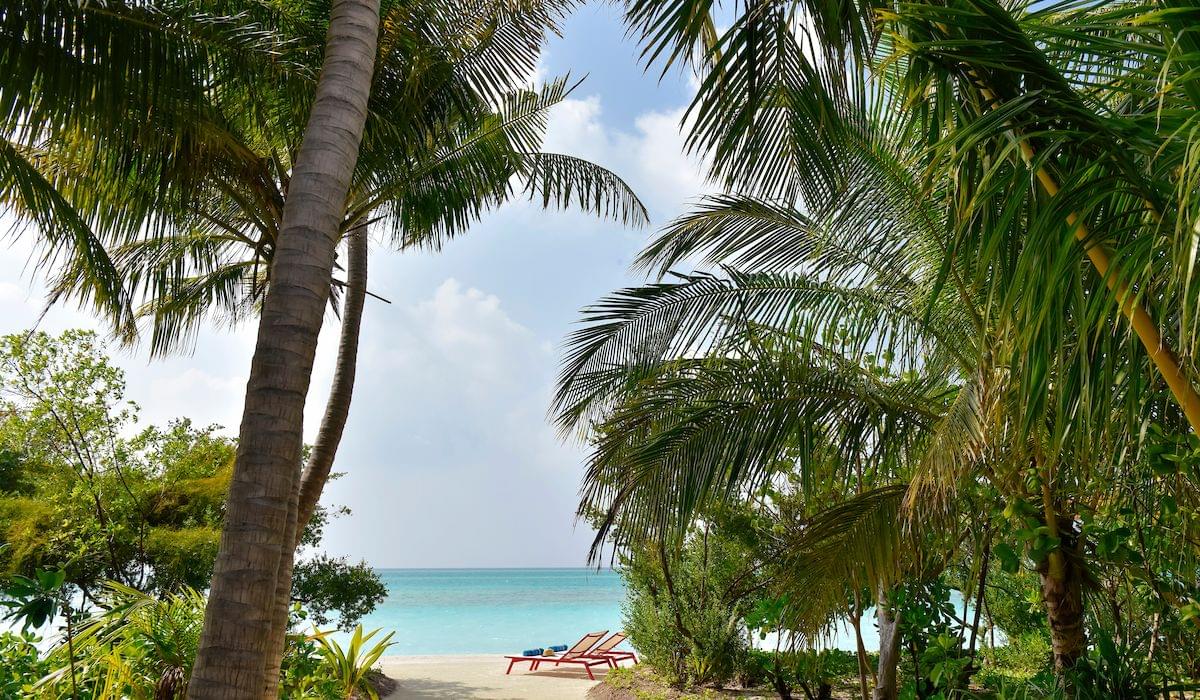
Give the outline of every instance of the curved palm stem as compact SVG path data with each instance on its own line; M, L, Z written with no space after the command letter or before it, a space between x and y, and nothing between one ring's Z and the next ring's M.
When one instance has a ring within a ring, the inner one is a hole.
M286 536L302 446L303 411L332 270L334 250L366 120L375 58L380 14L378 0L335 0L331 13L325 59L312 110L291 180L273 267L273 281L265 299L223 529L200 646L188 692L189 700L230 697L252 698L261 695L272 654L270 643L276 609L276 587L285 553L294 548Z

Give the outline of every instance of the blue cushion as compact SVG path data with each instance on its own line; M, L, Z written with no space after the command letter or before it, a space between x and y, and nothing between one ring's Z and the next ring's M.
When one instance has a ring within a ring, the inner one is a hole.
M522 654L524 656L541 656L543 652L543 648L536 648L523 651Z
M554 645L549 647L549 649L558 652L565 652L569 648L568 645Z

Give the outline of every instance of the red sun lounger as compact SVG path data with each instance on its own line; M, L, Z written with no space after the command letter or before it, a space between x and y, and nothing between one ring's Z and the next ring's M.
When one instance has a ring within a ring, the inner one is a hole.
M549 663L557 666L564 663L583 666L591 680L596 680L591 667L601 665L610 666L610 660L606 658L596 658L587 656L587 652L593 648L606 635L607 631L589 633L583 637L567 651L555 656L504 656L510 661L505 675L510 673L514 665L519 662L529 662L531 666L530 671L537 671L541 663Z
M607 639L584 654L587 658L607 659L614 668L618 667L618 662L622 660L632 660L635 665L639 662L633 651L615 650L628 636L622 631L618 631Z

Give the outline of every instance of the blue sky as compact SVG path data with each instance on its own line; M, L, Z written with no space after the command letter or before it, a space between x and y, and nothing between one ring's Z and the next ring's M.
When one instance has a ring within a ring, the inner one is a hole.
M640 281L628 272L629 262L656 228L683 209L706 186L696 162L683 154L679 122L693 88L685 75L643 71L635 43L626 39L618 6L597 3L579 9L565 24L562 39L552 39L541 63L543 76L588 76L572 97L552 114L547 150L586 157L614 170L631 184L651 209L653 226L635 231L574 213L545 212L526 202L511 204L489 215L470 232L437 254L398 254L377 243L371 257L371 289L394 303L367 302L354 406L335 468L346 475L329 486L324 502L349 505L354 515L335 521L326 532L327 551L387 567L582 566L592 534L573 520L584 454L579 444L561 442L545 416L563 340L582 307L616 288ZM129 397L140 403L146 422L163 422L178 415L236 430L255 331L247 326L234 332L204 332L193 354L150 362L145 352L114 351L129 380ZM0 254L0 332L11 333L30 327L43 306L40 280L27 268L28 247L19 241ZM306 415L306 434L311 441L320 417L332 371L336 321L327 318ZM46 331L96 326L88 315L71 309L53 309L40 324Z

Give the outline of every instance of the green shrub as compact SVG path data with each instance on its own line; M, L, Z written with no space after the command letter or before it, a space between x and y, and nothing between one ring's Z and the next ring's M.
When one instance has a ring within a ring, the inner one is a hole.
M1015 687L1028 682L1044 683L1051 679L1052 673L1052 649L1048 636L1040 631L1032 631L1009 639L1006 645L982 650L983 662L981 670L975 675L975 681L983 687L998 690L1003 687Z
M372 642L379 629L365 633L361 625L357 625L348 645L344 647L324 634L313 635L320 647L323 662L318 671L327 675L334 680L339 698L348 699L364 695L374 700L378 700L378 695L369 679L376 661L395 643L390 641L396 632L391 632Z
M1166 689L1181 691L1198 689L1196 684L1179 683L1154 667L1147 659L1147 637L1117 645L1109 636L1099 636L1089 653L1065 678L1076 700L1152 700L1163 697Z
M802 689L806 697L814 700L832 697L833 688L841 681L853 679L857 683L858 662L855 653L837 649L772 652L754 649L748 653L746 670L744 674L745 684L751 687L770 685L782 696L798 689Z
M746 594L735 591L753 589L753 579L747 575L754 567L752 554L744 543L713 528L707 533L694 533L668 562L668 569L664 570L663 553L652 546L638 550L624 558L621 573L626 584L627 598L624 607L625 631L646 662L670 684L679 687L727 683L746 667L746 657L751 645L744 620L752 605Z
M8 632L0 634L0 698L11 698L32 697L34 684L49 671L49 664L41 659L36 644L38 639L30 634L21 635Z

